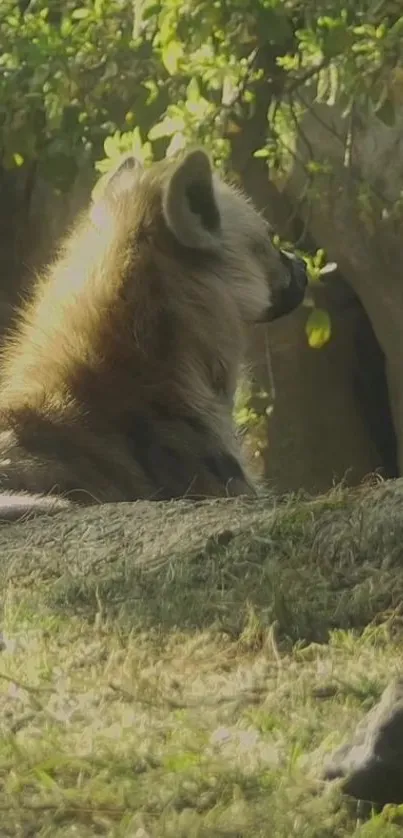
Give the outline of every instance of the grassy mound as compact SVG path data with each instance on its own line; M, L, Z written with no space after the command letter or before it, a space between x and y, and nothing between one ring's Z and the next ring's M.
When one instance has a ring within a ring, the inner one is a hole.
M0 694L2 713L0 757L0 835L63 838L105 835L120 838L218 838L392 836L401 835L400 810L391 808L361 824L351 803L341 800L337 788L324 787L317 781L317 769L327 752L340 743L399 671L401 648L400 611L403 594L403 480L352 492L337 490L319 500L299 498L199 503L117 505L0 527L0 577L3 604Z

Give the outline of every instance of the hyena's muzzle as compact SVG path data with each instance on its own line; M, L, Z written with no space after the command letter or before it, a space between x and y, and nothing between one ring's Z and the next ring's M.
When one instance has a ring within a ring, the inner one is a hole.
M280 257L288 276L288 283L287 281L273 289L273 296L272 303L267 312L266 321L271 321L290 313L299 306L303 300L308 280L306 264L302 259L287 251L281 250Z

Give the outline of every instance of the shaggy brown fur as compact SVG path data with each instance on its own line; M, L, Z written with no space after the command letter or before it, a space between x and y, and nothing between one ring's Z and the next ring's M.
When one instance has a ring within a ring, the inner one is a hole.
M298 261L278 252L273 246L265 222L243 195L213 175L207 155L196 150L179 161L159 163L144 171L130 155L121 162L62 247L59 258L37 282L32 299L24 308L14 333L6 343L0 371L0 516L11 519L30 509L49 509L50 497L58 497L57 508L67 504L66 498L79 503L214 496L254 492L252 484L244 472L232 422L233 395L243 353L245 324L278 316L295 307L302 298L307 276Z

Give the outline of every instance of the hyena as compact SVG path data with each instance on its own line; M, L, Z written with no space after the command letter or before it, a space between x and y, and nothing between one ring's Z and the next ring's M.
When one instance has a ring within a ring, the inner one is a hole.
M269 321L293 310L303 299L307 279L304 261L274 247L267 223L242 192L218 176L204 150L196 149L175 160L166 160L145 169L129 154L121 159L61 247L57 259L35 282L31 298L24 304L3 350L0 371L0 519L12 520L29 511L54 511L76 504L254 494L255 488L242 459L233 424L233 399L249 324Z

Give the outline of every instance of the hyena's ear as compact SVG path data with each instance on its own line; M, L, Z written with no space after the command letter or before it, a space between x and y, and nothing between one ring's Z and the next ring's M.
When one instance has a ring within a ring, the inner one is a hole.
M103 198L116 197L120 192L126 188L133 188L134 181L140 178L143 172L143 167L135 156L129 152L121 157L115 166L99 179L94 188L92 194L93 201Z
M170 175L163 192L163 211L167 225L181 244L188 247L206 250L216 248L219 242L220 224L220 215L214 192L211 163L205 152L201 150L195 150L188 153L176 167Z

